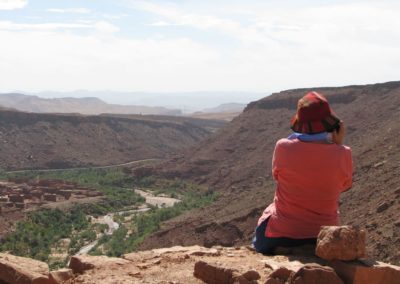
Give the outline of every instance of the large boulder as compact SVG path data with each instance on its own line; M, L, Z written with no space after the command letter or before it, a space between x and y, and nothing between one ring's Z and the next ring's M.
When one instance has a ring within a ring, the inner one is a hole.
M0 253L0 280L6 283L13 284L49 284L49 268L47 264L43 262L23 257L20 257L5 253Z
M365 257L365 231L353 226L322 226L317 239L316 255L323 259L330 260L354 260L360 258Z

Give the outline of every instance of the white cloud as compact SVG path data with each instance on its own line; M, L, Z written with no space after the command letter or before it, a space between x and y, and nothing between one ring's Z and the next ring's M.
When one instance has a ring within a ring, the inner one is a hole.
M0 0L0 10L11 10L23 8L28 4L28 1L26 0Z
M95 22L91 21L81 20L74 23L45 23L35 24L17 23L9 21L0 21L0 30L13 31L54 31L58 30L81 29L90 29L95 30L101 33L107 33L107 34L116 32L120 31L118 27L108 22L102 21Z
M116 26L108 22L104 21L99 21L95 23L94 26L97 30L103 33L114 33L119 31L119 28Z
M170 26L177 25L169 22L163 21L157 21L155 22L154 22L148 25L153 26L157 26L161 27Z
M46 89L61 90L89 89L138 90L153 90L166 91L174 89L178 82L182 89L189 89L194 85L202 84L206 90L206 82L201 74L205 74L210 64L217 59L215 52L204 46L185 38L169 39L139 39L118 38L112 35L106 37L94 35L75 35L71 33L56 31L51 33L43 31L21 31L17 32L0 30L0 37L5 44L0 45L0 84L2 91L16 89L33 91Z
M167 25L188 26L202 30L215 30L243 41L249 41L254 43L275 44L269 37L262 33L260 33L258 29L243 26L239 21L232 20L228 18L211 15L196 14L196 13L185 11L180 9L176 6L171 4L161 4L144 1L133 1L133 6L134 8L149 12L167 19L169 22L162 20L155 23L159 25Z
M9 21L0 21L0 30L17 31L33 30L40 31L52 31L60 29L66 29L87 28L93 28L93 25L76 23L48 23L34 24L16 23Z
M268 6L268 2L260 2L259 6L236 2L231 5L224 4L224 9L217 8L209 11L198 9L197 4L177 5L151 1L132 1L134 9L145 11L155 15L158 25L172 26L169 32L182 26L190 27L201 32L216 32L221 34L220 42L232 38L239 40L240 44L226 45L211 45L219 52L219 60L213 64L208 72L208 89L235 89L276 90L306 86L357 84L394 80L399 80L397 66L400 62L400 6L394 2L385 6L381 1L345 2L338 4L299 5L295 7L277 4ZM199 34L193 31L194 38ZM205 41L200 36L198 40Z
M106 21L86 19L69 23L53 23L29 24L0 21L0 38L4 44L0 45L0 84L1 88L34 90L51 89L61 90L86 89L107 89L137 91L235 90L266 91L301 87L371 83L380 81L399 80L398 69L400 62L400 10L398 6L388 6L369 1L328 5L281 7L277 4L272 7L244 4L241 0L223 7L226 9L197 9L198 1L188 1L189 4L171 5L164 2L134 1L134 7L138 13L145 11L151 14L149 18L139 14L138 19L149 24L134 22L138 38L135 33L128 35L128 28L117 34L120 28ZM258 1L263 5L270 1ZM106 19L99 14L100 19Z
M46 9L46 11L54 13L74 13L83 14L87 14L91 12L91 10L86 8L69 8L65 9L53 8L48 8L50 9Z

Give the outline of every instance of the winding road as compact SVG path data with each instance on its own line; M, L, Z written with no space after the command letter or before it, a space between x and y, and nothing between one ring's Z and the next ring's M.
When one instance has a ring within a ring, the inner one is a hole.
M151 158L147 159L137 160L125 163L110 165L105 166L85 167L66 168L60 169L30 169L24 170L6 171L7 174L17 173L34 172L52 172L59 171L78 170L99 169L105 169L110 168L121 167L134 164L143 162L158 161L162 160L163 159L155 158Z
M104 233L107 235L111 235L119 228L119 224L118 223L113 221L113 214L108 214L104 216L103 217L103 223L108 225L108 229L107 232ZM85 255L90 251L97 245L99 238L94 241L82 247L75 255Z

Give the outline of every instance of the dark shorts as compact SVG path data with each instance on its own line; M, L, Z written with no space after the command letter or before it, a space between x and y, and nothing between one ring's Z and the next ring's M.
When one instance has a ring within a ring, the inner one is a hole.
M273 254L275 248L280 247L289 247L300 246L308 244L316 245L316 238L299 239L295 239L283 237L265 237L265 233L268 223L269 218L264 221L256 228L255 235L253 239L253 244L256 251L265 254Z

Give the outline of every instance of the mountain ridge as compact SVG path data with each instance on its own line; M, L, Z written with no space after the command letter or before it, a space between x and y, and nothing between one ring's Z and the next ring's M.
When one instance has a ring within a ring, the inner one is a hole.
M14 108L20 111L42 113L78 113L90 115L96 115L104 113L135 114L152 114L157 115L161 114L166 115L182 115L181 111L177 109L170 109L162 107L139 106L133 105L127 105L109 104L98 98L94 97L75 98L71 97L46 99L35 95L28 95L17 93L2 93L0 96L0 105L1 105L7 108Z
M31 113L5 110L0 112L0 168L7 170L62 168L109 165L150 158L164 158L180 151L184 148L193 145L210 134L218 128L223 126L225 122L215 121L209 121L183 117L153 116L138 115L123 117L110 115L90 116L75 114Z

